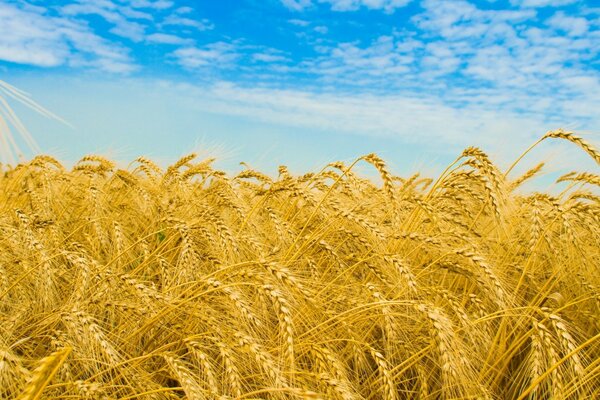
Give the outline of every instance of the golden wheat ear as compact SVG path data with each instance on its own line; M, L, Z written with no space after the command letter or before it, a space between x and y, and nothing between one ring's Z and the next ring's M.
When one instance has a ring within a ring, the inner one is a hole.
M548 138L554 138L563 139L571 142L577 145L582 149L588 153L599 165L600 163L600 152L587 142L585 140L571 132L564 131L562 128L557 130L547 132L541 140Z
M373 153L371 153L361 158L375 167L379 172L384 184L384 189L386 193L392 202L396 201L395 200L395 192L392 177L387 168L386 164L380 157Z
M600 152L586 141L572 132L568 132L560 128L553 131L549 131L520 155L507 170L504 174L505 178L514 168L533 148L546 139L553 138L563 139L571 142L577 145L586 152L600 165Z
M58 371L60 367L66 360L69 354L73 350L70 348L64 348L53 353L42 359L39 365L33 373L31 378L28 382L19 400L36 400L40 398L44 390Z

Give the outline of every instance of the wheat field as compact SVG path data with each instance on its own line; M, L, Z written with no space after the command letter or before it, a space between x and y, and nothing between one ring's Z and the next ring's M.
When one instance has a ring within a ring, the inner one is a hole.
M234 177L213 168L211 159L199 160L192 154L164 170L147 158L138 158L124 170L100 156L86 156L69 171L51 156L38 156L14 167L4 166L0 180L0 397L8 399L363 399L589 399L600 393L600 176L590 172L574 172L561 177L565 190L558 195L525 192L520 186L540 173L542 163L520 177L498 169L482 150L468 147L437 179L395 176L375 153L362 157L351 165L334 162L317 171L296 177L282 166L276 179L248 168ZM546 133L540 140L568 140L600 165L600 153L575 134L559 130ZM382 184L359 176L356 165L378 171Z

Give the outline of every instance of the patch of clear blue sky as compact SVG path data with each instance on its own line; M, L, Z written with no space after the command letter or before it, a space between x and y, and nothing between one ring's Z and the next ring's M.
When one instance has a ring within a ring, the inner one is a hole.
M143 153L167 162L191 150L204 147L216 152L225 168L234 169L240 160L274 172L278 164L287 164L299 172L339 159L349 161L368 152L379 152L403 176L416 170L436 173L468 144L481 145L506 163L543 132L560 124L595 133L600 129L600 116L592 111L599 101L600 10L590 2L574 0L453 1L413 1L392 10L360 6L352 10L335 10L330 0L296 1L309 6L301 10L288 7L280 0L173 1L167 8L135 7L135 0L71 1L0 0L9 10L20 10L23 25L35 14L49 21L48 35L52 36L52 24L74 23L124 53L131 72L114 73L91 65L76 65L79 48L61 36L45 42L36 37L3 36L0 40L0 68L0 78L30 92L34 98L75 125L75 130L42 119L17 106L42 148L71 162L87 152L104 152L127 161ZM135 39L114 31L115 21L97 13L65 14L65 6L76 4L89 6L103 4L125 24L143 24L142 33ZM66 45L68 54L57 53L54 65L43 65L33 57L11 55L10 50L34 51ZM206 30L182 25L158 26L181 6L189 8L182 16L206 25ZM159 32L173 35L185 40L177 44L148 43L148 35ZM127 15L124 7L151 15L152 21ZM234 85L227 98L215 84ZM183 89L161 91L160 81ZM285 105L267 104L271 93ZM177 52L191 49L197 52L182 58ZM93 61L103 60L104 54L90 52ZM260 53L272 57L271 61L256 61ZM440 7L446 7L447 13L435 14ZM187 85L193 88L194 96L188 95ZM544 40L535 40L535 29ZM290 117L284 122L277 112ZM405 105L417 103L415 110Z

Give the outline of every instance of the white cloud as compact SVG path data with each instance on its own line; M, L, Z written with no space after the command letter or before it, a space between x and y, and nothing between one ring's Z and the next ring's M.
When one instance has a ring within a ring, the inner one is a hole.
M393 12L395 9L405 7L412 0L319 0L322 2L326 2L331 4L332 10L339 11L355 11L363 7L376 10L383 10L386 12Z
M150 43L165 44L178 45L182 45L189 44L193 42L193 40L180 37L175 35L162 33L155 33L146 36L145 40Z
M381 36L366 47L362 47L357 43L342 43L334 47L321 49L324 55L313 60L307 61L300 67L311 73L320 75L326 78L338 81L343 80L365 85L374 78L391 80L396 79L399 74L404 74L410 71L409 65L415 60L411 54L398 47L393 37L389 36Z
M252 57L254 61L262 62L267 63L284 62L289 60L284 56L278 54L274 54L266 52L260 52L258 53L252 54Z
M463 0L426 0L421 4L425 9L425 13L415 16L413 19L419 28L429 31L447 39L465 39L469 38L480 39L484 34L489 36L495 33L510 32L514 31L512 26L535 17L537 13L533 10L481 10L471 3Z
M295 19L291 19L287 22L293 25L302 27L306 27L310 25L310 22L305 20Z
M130 5L135 8L149 8L158 10L162 10L167 9L173 7L174 3L173 1L163 0L157 0L153 1L145 0L130 0Z
M568 16L562 12L557 13L545 22L554 29L533 28L529 21L539 18L534 10L509 11L499 10L482 10L463 1L458 7L457 2L424 1L425 13L414 18L416 24L431 37L424 60L433 65L453 57L459 59L461 65L453 64L458 67L448 72L458 71L466 78L476 79L472 84L486 82L498 88L512 88L538 95L550 94L554 89L564 93L564 88L560 88L561 77L573 75L586 75L597 76L597 72L584 66L583 61L597 56L600 48L593 36L588 34L588 26L584 18ZM568 30L572 38L557 33L556 30ZM437 54L433 51L436 47L445 49L445 53Z
M120 46L116 45L93 33L86 24L59 17L51 17L45 14L45 9L40 7L30 8L19 8L15 6L0 3L0 59L11 62L46 67L54 67L62 65L81 66L112 72L126 73L132 71L136 68L129 56L127 50Z
M145 25L132 20L133 19L152 19L151 15L131 9L121 7L110 1L106 0L98 1L84 1L67 5L61 8L61 13L66 16L93 15L97 15L101 17L106 21L114 25L109 31L116 35L138 42L142 41L145 35Z
M201 48L195 47L186 47L175 50L172 54L178 64L188 69L194 69L210 67L217 68L228 68L233 66L233 62L241 56L236 51L235 46L229 43L221 42L217 42L205 46Z
M413 0L315 0L319 3L324 3L329 5L333 11L356 11L363 7L368 9L381 10L390 13L409 4ZM314 5L313 0L281 0L282 4L293 11L302 11Z
M312 0L282 0L280 1L284 4L283 5L292 10L297 11L302 11L312 5Z
M592 27L594 22L574 13L558 12L546 18L535 10L481 9L465 1L439 1L425 0L421 4L425 11L412 19L417 29L412 31L403 31L381 36L369 43L354 42L328 45L318 41L314 48L318 55L290 68L293 72L316 78L321 86L349 88L356 92L389 93L411 93L424 92L441 103L511 115L521 115L532 120L554 122L564 121L600 127L600 121L593 107L600 109L600 73L589 64L600 55L600 33ZM577 103L586 105L577 109Z
M520 6L525 7L557 7L564 6L579 2L579 0L510 0L511 4Z
M188 14L192 12L193 12L193 8L185 6L184 7L180 7L175 10L176 13L179 14Z
M440 42L431 42L424 45L425 54L421 59L421 64L423 68L422 74L431 78L450 74L458 70L463 63L463 59L458 54L461 52L458 46L452 46L446 43Z
M377 95L361 93L343 94L333 91L316 92L292 89L285 90L261 87L248 88L226 82L221 82L208 87L173 83L164 83L163 90L200 110L227 116L235 116L277 125L348 134L387 137L400 137L409 142L426 144L430 147L454 152L470 145L475 145L499 152L505 144L517 142L522 143L532 142L545 131L570 122L567 118L550 120L538 115L528 115L491 108L486 104L452 105L436 96L423 93L407 93L395 95ZM596 121L595 129L600 129L600 122ZM513 151L523 150L512 146Z
M598 56L600 49L597 39L582 25L575 23L569 26L576 31L569 37L550 29L522 26L505 27L501 34L490 36L491 29L501 23L491 17L488 24L490 29L484 32L478 40L458 41L462 45L470 44L473 50L460 54L466 65L461 72L467 78L472 78L474 83L480 86L488 85L497 92L512 94L516 99L512 108L560 116L569 115L580 120L589 120L594 114L585 115L572 109L569 104L576 98L583 103L600 105L600 99L594 92L598 93L600 75L597 70L587 66L587 62ZM567 17L559 13L547 21L548 25L555 27ZM569 84L576 77L586 77L587 86ZM553 99L550 103L539 102L543 99Z
M181 7L171 11L175 3L167 0L74 0L57 7L49 8L34 6L24 2L20 6L0 3L0 59L17 63L48 67L67 65L73 67L97 69L120 73L131 72L137 68L129 55L132 50L128 41L149 45L158 44L180 45L190 47L195 41L189 38L189 28L200 31L212 29L213 25L207 19L195 19L185 15L193 11L190 7ZM102 28L90 22L92 16L98 16L108 23L108 32L117 38L102 32ZM190 53L190 50L182 50L182 54ZM124 41L119 38L129 39Z
M274 73L282 70L282 66L290 62L290 60L285 53L276 49L263 46L257 46L244 44L242 40L228 42L215 42L199 47L188 46L180 48L171 53L168 57L183 67L190 70L199 70L215 72L232 69L237 69L241 72L249 74L255 79L258 79L257 68L263 73L267 74L268 79L272 79Z
M566 15L563 11L559 11L552 16L547 22L550 26L566 33L570 36L583 36L588 32L589 28L589 24L586 18L578 17L573 17Z
M210 21L206 19L202 19L198 20L177 15L169 15L161 22L160 26L173 26L179 28L184 27L197 29L199 31L203 31L210 30L214 29L214 25Z
M62 64L69 54L70 50L68 45L55 30L55 24L46 20L39 14L35 12L24 11L5 4L0 4L0 59L21 64L29 64L46 67L56 66Z

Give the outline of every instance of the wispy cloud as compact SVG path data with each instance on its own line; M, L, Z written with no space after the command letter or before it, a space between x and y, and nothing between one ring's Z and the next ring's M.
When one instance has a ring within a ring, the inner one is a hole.
M233 44L224 42L217 42L201 47L185 47L175 50L172 54L178 64L188 69L194 69L210 67L213 68L229 68L234 66L234 61L240 57L240 55Z
M159 33L154 33L146 36L145 40L150 43L166 44L173 45L188 45L194 42L192 39L186 38L171 34Z
M127 73L137 69L127 49L111 42L95 34L86 24L66 18L49 16L46 9L42 7L19 7L9 4L0 4L0 59L15 63L34 65L44 67L55 67L63 65L84 66L110 72Z
M275 52L266 50L267 51L254 53L251 56L255 61L267 63L284 62L289 61L289 58Z
M535 17L537 13L533 10L484 10L480 9L470 2L462 0L451 1L447 0L424 0L422 4L425 12L414 17L417 26L447 39L461 39L465 38L478 39L483 35L506 35L509 27Z
M207 71L216 72L220 70L225 71L232 69L237 69L255 77L259 73L255 68L259 69L263 73L269 71L273 74L277 66L290 62L290 60L284 52L269 47L244 44L242 39L228 42L220 41L207 44L203 46L184 46L172 52L169 57L181 66L189 70L200 71L206 72Z
M369 9L379 10L383 10L386 12L392 12L398 8L402 8L413 0L325 0L326 3L330 3L333 10L338 11L354 11L360 9L361 7L365 7Z
M136 42L142 41L145 35L145 25L134 20L145 19L152 20L152 15L125 7L119 6L112 2L107 0L101 0L99 1L83 1L76 3L67 5L61 8L61 13L65 16L92 15L97 15L114 26L110 29L110 33L129 39Z
M188 84L164 82L161 90L199 110L229 116L245 117L249 120L305 129L359 135L402 138L406 141L428 146L439 151L454 153L469 145L481 146L499 154L509 142L533 141L546 129L555 128L557 121L549 121L534 115L523 115L517 112L506 112L501 119L495 110L487 108L487 104L452 105L436 96L417 93L378 95L355 93L342 94L331 91L319 93L298 89L275 89L264 87L244 87L227 82L222 82L207 86L199 86ZM518 154L508 154L513 158Z
M288 8L295 11L302 11L312 5L312 0L281 0L282 4Z
M580 0L510 0L510 4L526 7L557 7L564 6L580 2Z
M588 33L590 24L586 18L578 17L574 17L566 15L563 11L559 11L552 16L547 22L549 26L565 33L571 37L580 37L585 35Z
M303 67L315 74L321 75L328 80L341 81L361 85L366 85L373 82L373 78L380 80L398 79L398 76L411 71L409 65L414 62L413 49L407 42L402 43L396 42L392 36L381 36L365 47L360 47L359 43L341 43L334 47L321 49L325 54L313 60L305 61ZM423 46L419 44L415 44L415 46Z
M413 0L315 0L281 0L282 4L292 10L297 11L302 11L313 6L317 3L323 3L328 4L333 11L355 11L364 8L376 10L382 10L389 13L394 11L398 8L402 8Z
M75 0L55 6L42 7L32 5L26 2L14 2L0 3L0 60L42 67L57 67L64 66L99 70L115 73L131 73L139 68L134 58L139 50L151 45L164 45L193 47L195 41L186 30L201 31L213 29L213 25L206 19L194 18L192 14L194 10L188 7L174 8L175 2L164 0ZM92 22L94 17L99 17L107 23L107 28ZM190 50L182 49L184 54Z
M160 26L165 27L171 26L181 28L193 28L199 31L203 31L210 30L214 29L214 25L209 20L205 19L201 19L199 20L181 16L179 12L172 15L166 17L160 24Z
M173 7L175 3L173 1L165 0L157 0L153 1L147 0L129 0L130 5L135 8L145 8L161 10L167 9Z
M174 10L170 10L175 4L171 1L159 0L155 1L141 0L131 0L121 3L109 0L77 0L77 2L63 6L60 10L62 14L68 16L97 15L113 26L108 32L136 42L145 41L149 43L172 44L180 44L189 43L189 39L176 35L174 31L191 28L198 31L212 30L215 26L206 19L196 19L189 16L194 10L189 7L181 7Z
M584 20L578 17L568 17L562 12L554 13L546 22L546 27L526 23L539 18L533 10L514 11L510 10L481 10L465 2L458 7L456 2L424 1L425 12L415 18L415 22L430 36L427 49L438 44L447 48L450 53L436 58L456 57L460 62L456 69L448 72L453 73L457 71L465 78L470 80L462 83L472 87L476 85L499 88L509 88L515 91L541 95L549 94L553 91L573 93L562 83L565 78L576 76L587 76L596 80L600 77L597 70L591 68L587 62L597 57L600 51L600 45L597 39L598 32L589 32ZM571 34L567 36L557 31L566 29L567 24ZM437 56L430 51L426 56ZM455 84L461 84L459 79Z
M310 22L305 20L297 19L291 19L287 22L295 26L304 27L306 27L310 25Z

